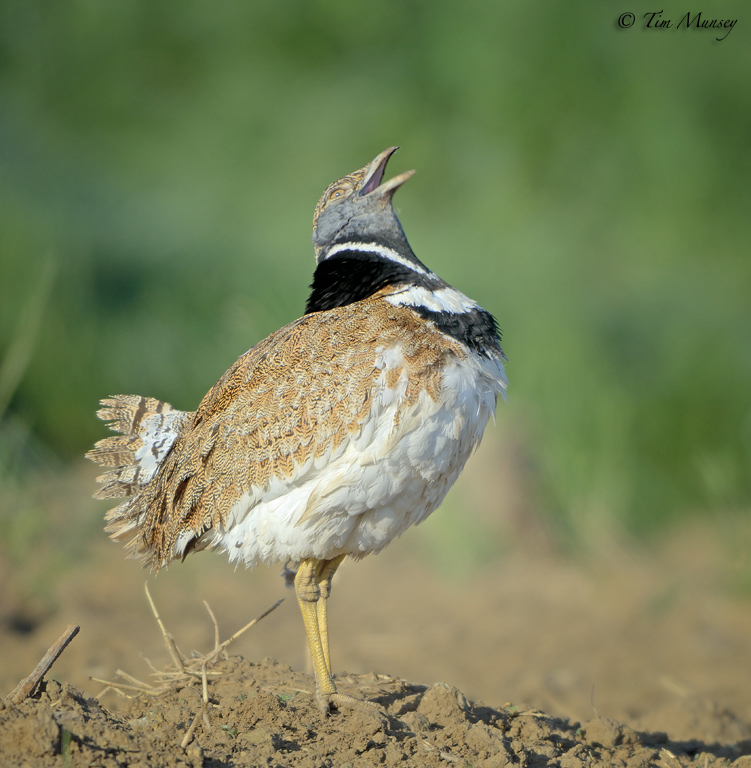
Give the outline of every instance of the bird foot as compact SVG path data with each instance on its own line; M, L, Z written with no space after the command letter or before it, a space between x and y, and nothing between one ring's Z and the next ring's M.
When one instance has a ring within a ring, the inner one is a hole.
M355 709L359 707L364 707L380 713L384 711L381 706L373 702L348 695L336 692L328 694L318 693L316 697L320 709L324 715L330 715L332 710L347 709Z

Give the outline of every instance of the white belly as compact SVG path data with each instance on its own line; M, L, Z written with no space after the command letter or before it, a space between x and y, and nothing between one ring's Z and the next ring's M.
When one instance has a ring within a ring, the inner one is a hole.
M321 467L309 467L292 482L275 481L260 497L257 489L246 494L235 504L223 529L213 531L211 545L225 549L231 561L242 561L249 565L307 558L329 559L344 554L357 558L380 550L410 526L420 522L439 506L479 441L494 410L497 393L504 393L506 382L501 362L475 356L451 363L444 369L439 402L433 401L424 390L408 408L404 403L406 377L389 390L385 383L387 368L400 365L401 356L397 349L380 353L378 366L384 370L375 387L373 408L366 424Z

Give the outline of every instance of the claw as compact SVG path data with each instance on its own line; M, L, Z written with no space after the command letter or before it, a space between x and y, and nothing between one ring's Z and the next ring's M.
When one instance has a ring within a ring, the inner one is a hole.
M336 693L323 694L319 692L316 697L319 708L325 716L330 715L332 710L347 709L355 709L359 707L364 707L373 711L379 714L385 715L385 711L383 707L377 703L362 699L346 694L335 692Z

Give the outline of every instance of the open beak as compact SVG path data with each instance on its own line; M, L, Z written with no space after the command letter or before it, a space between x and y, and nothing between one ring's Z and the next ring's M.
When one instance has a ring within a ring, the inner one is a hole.
M376 192L381 196L391 197L396 190L408 179L415 174L415 170L407 171L381 184L388 161L397 150L399 146L394 146L385 150L376 157L371 163L365 178L365 181L358 193L360 197Z

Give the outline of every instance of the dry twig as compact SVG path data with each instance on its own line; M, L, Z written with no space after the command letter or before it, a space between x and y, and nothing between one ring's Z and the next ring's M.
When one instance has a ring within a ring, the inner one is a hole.
M194 718L184 737L181 742L180 746L183 750L187 747L191 740L194 732L200 718L206 717L207 704L205 701L200 712Z
M80 625L70 624L59 638L48 650L35 669L26 679L21 681L6 698L13 704L17 704L32 695L38 685L71 641L79 633Z

